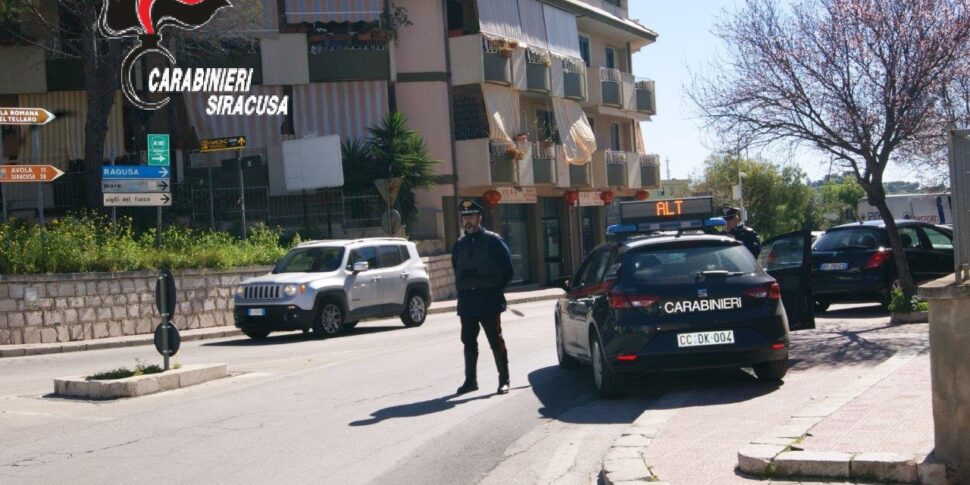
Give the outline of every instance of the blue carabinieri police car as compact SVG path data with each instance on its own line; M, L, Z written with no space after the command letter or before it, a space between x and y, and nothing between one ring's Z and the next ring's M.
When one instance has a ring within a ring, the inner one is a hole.
M593 249L573 277L562 281L566 294L557 301L555 316L556 341L559 366L570 369L582 363L592 365L596 390L601 397L617 397L623 393L626 377L632 373L702 368L751 366L759 380L780 381L787 373L790 343L789 326L778 281L766 273L741 242L717 233L716 226L724 221L713 217L713 201L709 196L671 200L625 202L620 204L621 224L609 227L609 241Z

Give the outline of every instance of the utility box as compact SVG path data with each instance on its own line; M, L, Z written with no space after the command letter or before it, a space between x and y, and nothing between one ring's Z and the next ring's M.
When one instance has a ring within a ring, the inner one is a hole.
M316 136L293 140L287 140L282 143L284 167L284 177L286 191L313 190L332 187L341 187L344 183L344 176L342 168L342 156L340 142L340 136L336 135Z
M961 282L967 279L967 272L970 267L970 130L952 130L950 138L949 160L950 164L953 224L955 257L955 269L957 282Z

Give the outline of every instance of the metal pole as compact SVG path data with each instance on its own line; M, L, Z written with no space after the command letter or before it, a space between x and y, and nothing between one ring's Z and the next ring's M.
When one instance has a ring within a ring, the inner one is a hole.
M162 305L166 305L164 314L162 312L162 349L164 370L169 371L169 350L168 327L171 314L173 309L167 307L167 287L167 282L163 276L159 276L156 283L159 287L160 300Z
M3 223L8 223L8 217L6 201L6 193L5 184L0 183L0 206L2 206L2 211ZM0 126L0 164L4 163L3 141L2 130L2 126Z
M37 183L38 201L38 214L41 227L45 226L43 195L42 183ZM39 130L37 126L32 126L32 133L34 152L35 156L40 153Z
M236 158L237 168L239 176L240 192L241 218L242 226L242 235L243 239L247 239L246 209L245 206L245 192L243 171L242 170L240 156L240 150L236 150Z
M210 229L215 230L214 211L214 195L213 180L212 169L211 164L208 168L208 190L209 200L210 222Z
M160 205L157 209L157 222L156 243L156 247L160 249L162 244L162 208Z
M747 218L746 217L746 212L744 207L743 194L743 173L741 169L740 159L739 162L739 171L738 175L739 185L739 203L741 212L740 217L740 222L745 222Z
M117 207L113 206L111 207L112 227L112 233L116 232L117 217L116 208ZM114 166L115 164L115 158L116 157L112 156L111 161L111 165Z
M309 232L308 207L306 189L302 189L302 198L303 220L304 230L307 235Z

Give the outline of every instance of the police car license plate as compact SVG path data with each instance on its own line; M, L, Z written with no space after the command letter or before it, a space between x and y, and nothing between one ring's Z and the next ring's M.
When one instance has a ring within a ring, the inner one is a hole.
M687 333L682 333L677 335L678 347L690 347L714 345L735 344L733 330L724 330L722 331L701 332Z
M820 271L835 271L844 270L848 269L848 263L823 263L820 267Z
M265 316L266 314L266 310L262 308L250 308L247 312L248 316Z

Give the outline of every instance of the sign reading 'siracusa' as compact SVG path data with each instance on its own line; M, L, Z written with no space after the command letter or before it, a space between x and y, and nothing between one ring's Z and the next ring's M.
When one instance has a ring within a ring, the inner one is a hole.
M40 108L2 107L0 107L0 125L44 125L55 119L55 115L44 109Z

